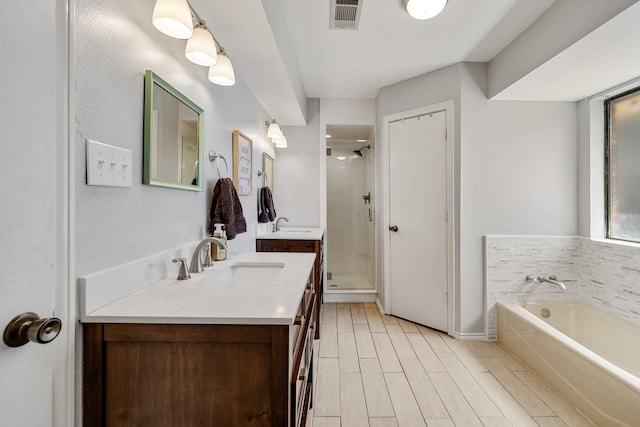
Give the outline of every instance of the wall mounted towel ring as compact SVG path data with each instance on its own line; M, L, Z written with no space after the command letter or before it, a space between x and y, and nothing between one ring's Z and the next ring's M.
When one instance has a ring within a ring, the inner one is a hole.
M259 171L257 173L259 177L262 176L263 178L263 186L267 186L267 182L268 176L267 172Z
M228 166L225 157L219 154L214 151L210 151L209 154L209 159L211 162L215 162L219 178L223 178L223 177L220 171L219 164L219 159L222 159L224 163L226 171L226 173L224 177L228 177Z

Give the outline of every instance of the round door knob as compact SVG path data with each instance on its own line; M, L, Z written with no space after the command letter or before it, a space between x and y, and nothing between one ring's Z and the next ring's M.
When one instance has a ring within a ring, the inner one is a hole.
M62 326L60 319L54 317L41 319L36 313L26 312L17 316L9 323L5 329L3 338L6 345L10 347L19 347L31 341L36 343L45 344L54 340L60 333Z
M389 230L393 232L397 232L398 231L398 227L395 225L391 226L389 226Z

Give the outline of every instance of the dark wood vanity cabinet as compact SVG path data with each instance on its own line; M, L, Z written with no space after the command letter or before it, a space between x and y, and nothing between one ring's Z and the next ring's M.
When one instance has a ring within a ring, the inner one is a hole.
M312 272L294 325L238 325L132 324L95 323L83 324L83 425L88 427L107 426L130 427L151 426L157 427L202 426L252 426L291 427L304 426L307 412L312 402L313 364L313 331L316 305Z
M322 296L324 284L323 277L324 253L323 239L318 240L275 239L256 239L256 252L292 252L315 253L316 257L314 265L316 293L316 316L315 339L320 339L320 310L322 302Z

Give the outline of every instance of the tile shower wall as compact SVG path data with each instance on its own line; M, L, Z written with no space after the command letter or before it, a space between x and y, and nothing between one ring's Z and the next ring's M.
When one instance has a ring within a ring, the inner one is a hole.
M562 300L574 300L586 303L631 321L640 323L640 247L630 245L614 244L577 237L507 236L485 236L486 330L488 340L496 340L496 324L495 305L497 301ZM567 285L567 292L546 283L527 283L524 278L528 275L541 275L554 274Z
M579 237L514 236L485 236L485 267L486 301L485 328L488 340L496 340L496 301L563 300L579 300L579 288L578 284L580 264ZM550 283L527 283L525 279L526 275L554 275L567 286L567 292Z

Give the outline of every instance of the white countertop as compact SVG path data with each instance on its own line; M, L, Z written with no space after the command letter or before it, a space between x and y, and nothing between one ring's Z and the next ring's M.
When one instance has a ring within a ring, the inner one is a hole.
M191 273L191 279L179 281L173 278L163 280L97 309L80 317L83 323L152 323L175 324L292 324L294 320L315 260L315 254L307 253L293 253L264 252L260 253L245 253L235 256L228 260L215 262L214 267L208 268L202 273ZM249 263L261 263L280 264L282 268L273 279L258 284L254 283L245 285L210 285L213 280L232 267Z
M278 232L258 232L256 235L256 239L266 239L289 240L322 240L324 229L320 227L293 227L295 226L288 227L282 226Z

